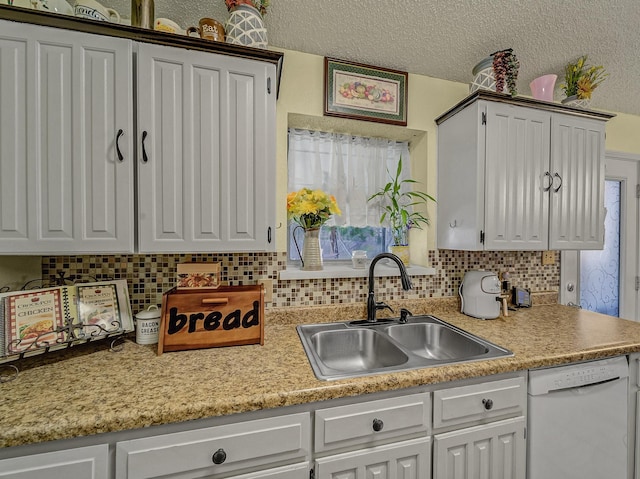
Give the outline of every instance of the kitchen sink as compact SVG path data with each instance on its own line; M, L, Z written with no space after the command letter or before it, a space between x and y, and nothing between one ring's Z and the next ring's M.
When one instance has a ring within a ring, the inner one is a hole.
M313 349L320 361L330 369L345 371L359 371L389 367L405 364L408 360L408 356L385 336L371 329L359 328L329 331L321 331L312 335L311 340Z
M331 380L440 366L472 361L486 360L512 356L512 352L454 326L433 316L425 315L409 317L406 323L400 323L399 319L368 323L364 321L355 321L302 325L297 326L297 331L316 377L322 380Z
M413 323L411 324L399 324L388 327L384 330L390 337L415 354L429 359L442 360L454 360L467 358L485 354L489 352L487 345L469 336L454 330L444 325L431 323Z

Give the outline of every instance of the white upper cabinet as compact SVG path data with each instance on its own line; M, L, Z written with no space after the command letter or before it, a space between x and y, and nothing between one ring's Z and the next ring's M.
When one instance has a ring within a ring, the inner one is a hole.
M437 119L438 126L438 249L485 250L602 249L604 239L604 140L605 120L612 116L593 112L581 112L544 102L508 100L486 92L477 92Z
M275 141L277 70L282 58L280 53L225 44L209 45L198 39L180 38L175 41L185 48L157 45L159 40L172 44L174 36L148 31L131 32L106 25L94 26L102 35L73 30L90 28L84 23L62 17L55 21L57 28L45 26L50 20L25 10L18 21L0 20L0 226L0 254L66 254L105 253L275 251ZM12 18L12 10L0 11L0 18ZM23 17L44 25L23 23Z
M548 215L549 195L539 185L539 181L549 169L550 119L548 113L512 105L488 103L486 107L487 127L486 125L485 192L485 248L490 250L511 249L545 249L548 235Z
M602 249L604 244L604 208L605 154L604 125L601 121L571 117L564 115L553 115L552 120L552 130L551 171L553 183L551 189L549 249L555 250L564 249Z
M264 62L147 44L137 44L138 160L139 246L140 252L175 252L274 251L275 201L275 85L275 66Z
M131 44L129 40L113 38L107 41L101 36L0 20L0 102L2 106L0 113L0 254L47 253L132 252L134 243L133 212L133 134Z

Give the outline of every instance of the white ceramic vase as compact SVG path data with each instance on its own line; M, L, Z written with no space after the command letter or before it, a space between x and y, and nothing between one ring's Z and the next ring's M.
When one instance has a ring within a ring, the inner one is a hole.
M266 48L268 43L267 40L267 31L265 27L263 19L260 13L255 7L246 4L242 4L233 8L225 24L225 41L228 43L260 48Z
M577 95L573 95L568 97L567 97L562 100L562 104L573 107L584 109L588 109L590 106L590 99L578 99Z
M302 262L303 264L301 269L305 271L318 271L323 270L323 261L319 235L320 235L320 228L304 229L304 240L302 254Z

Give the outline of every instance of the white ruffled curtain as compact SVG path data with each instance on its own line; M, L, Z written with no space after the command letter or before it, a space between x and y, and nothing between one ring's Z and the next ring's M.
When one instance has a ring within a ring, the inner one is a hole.
M288 160L288 191L296 191L304 187L322 190L335 196L343 215L332 217L328 225L364 227L378 227L382 210L380 201L367 202L368 198L383 188L391 179L390 175L395 175L399 159L402 158L403 166L402 178L410 178L410 164L408 143L375 138L356 137L349 135L297 129L289 129Z

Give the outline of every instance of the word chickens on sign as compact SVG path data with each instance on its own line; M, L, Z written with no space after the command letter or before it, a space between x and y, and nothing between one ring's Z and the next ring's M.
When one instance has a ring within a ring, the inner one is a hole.
M158 347L158 354L165 352L216 347L264 343L264 290L261 284L251 286L227 286L214 289L201 288L187 291L174 288L163 295L162 314Z

